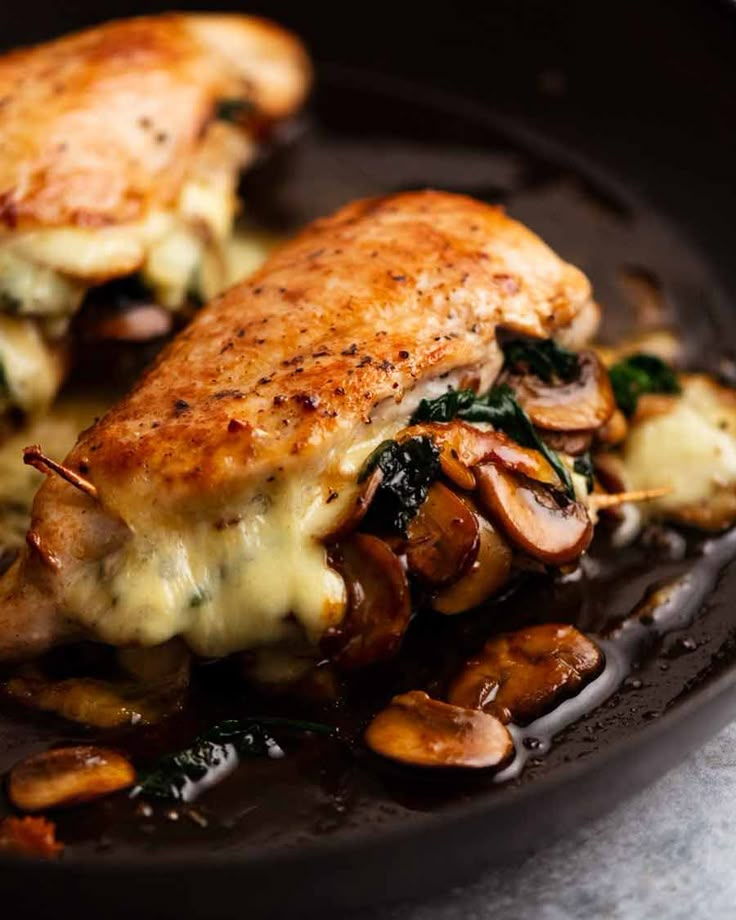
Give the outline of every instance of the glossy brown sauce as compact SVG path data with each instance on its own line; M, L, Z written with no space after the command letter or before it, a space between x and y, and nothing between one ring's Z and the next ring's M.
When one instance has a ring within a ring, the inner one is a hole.
M99 733L6 705L0 713L0 772L30 753L60 742L93 740L126 750L140 767L189 744L196 734L222 718L269 714L313 719L337 728L335 738L274 731L285 757L252 759L230 769L189 805L147 803L120 793L96 804L57 812L53 817L69 853L116 859L163 848L258 849L296 845L317 835L343 836L417 819L422 812L481 795L503 795L507 784L527 783L573 759L584 758L658 716L734 660L733 621L724 605L736 549L736 534L709 539L653 524L634 545L614 549L604 527L578 569L565 576L537 574L520 579L503 597L477 611L455 617L420 611L411 624L399 659L367 670L345 684L337 703L263 696L245 686L232 662L206 663L196 668L188 708L156 727ZM245 198L253 217L272 229L288 231L354 197L431 184L507 204L511 214L532 226L561 254L586 270L604 307L604 339L612 340L634 329L635 321L675 323L685 332L687 362L719 372L732 366L722 344L733 339L707 267L668 225L594 172L556 164L542 141L534 152L469 114L442 111L421 100L407 100L335 84L317 94L314 117L288 149L267 160L245 182ZM420 688L440 698L460 667L493 633L539 622L570 622L599 640L607 656L604 672L578 695L524 729L514 728L518 757L502 774L430 773L393 766L368 753L360 742L366 723L394 694ZM648 599L659 589L662 602L653 606Z

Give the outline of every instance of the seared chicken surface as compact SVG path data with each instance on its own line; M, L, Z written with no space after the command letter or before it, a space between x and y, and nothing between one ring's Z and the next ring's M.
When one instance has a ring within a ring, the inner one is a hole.
M114 22L0 57L0 356L3 371L0 407L34 413L49 404L64 373L62 340L70 318L80 306L90 286L138 273L155 304L177 310L192 298L208 299L228 282L227 253L236 208L238 175L253 157L259 137L270 124L291 114L301 105L311 81L307 53L295 37L265 20L239 15L168 15Z
M595 309L587 279L501 210L458 195L427 191L358 202L314 224L274 254L257 274L208 305L164 353L131 394L83 434L65 461L62 477L50 475L36 497L26 550L5 577L0 608L0 658L33 654L57 642L87 636L118 645L155 645L180 634L199 655L219 655L293 638L296 630L316 642L342 623L348 602L345 582L328 560L323 537L334 532L356 499L358 470L374 447L404 428L420 400L462 385L483 393L495 380L503 361L496 335L499 328L534 337L556 336L574 344L590 327ZM544 465L534 450L518 461L527 472Z

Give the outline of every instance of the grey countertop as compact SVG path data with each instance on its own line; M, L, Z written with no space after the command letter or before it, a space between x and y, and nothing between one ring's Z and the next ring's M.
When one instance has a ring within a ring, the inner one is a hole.
M607 815L546 850L537 853L515 868L490 871L471 886L449 892L427 904L404 905L372 914L373 920L533 920L699 920L736 919L736 721L679 767Z

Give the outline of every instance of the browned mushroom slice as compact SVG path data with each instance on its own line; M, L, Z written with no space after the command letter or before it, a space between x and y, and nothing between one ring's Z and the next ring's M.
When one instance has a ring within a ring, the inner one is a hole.
M606 492L621 492L626 489L625 468L621 457L615 453L605 452L598 452L593 455L593 462L596 478Z
M55 833L56 829L54 824L44 818L27 816L21 817L11 816L0 820L0 855L5 853L50 859L57 857L63 849L63 844L57 841Z
M451 470L459 464L469 470L479 464L490 461L540 482L552 485L559 485L559 477L545 457L539 452L533 449L522 447L502 433L494 430L485 430L461 421L446 423L429 423L412 426L401 431L396 438L402 442L410 437L429 436L441 451L441 460L447 453L448 459L443 464L443 472L456 482Z
M53 681L36 668L29 668L5 681L1 687L2 692L16 702L37 709L53 712L67 719L100 728L112 728L133 724L153 724L160 721L180 707L189 679L191 655L182 641L174 640L157 647L121 649L118 654L120 665L131 678L108 680L86 677L75 677Z
M365 733L365 740L368 747L376 753L401 763L424 767L500 768L510 760L514 752L513 742L507 729L498 719L485 713L462 708L434 700L422 691L413 691L393 698L389 706L374 718Z
M536 426L547 430L568 432L595 430L608 421L615 409L615 402L607 371L594 352L584 352L579 354L579 375L574 381L557 385L546 382L531 374L510 374L503 379L514 391L519 402Z
M594 530L584 505L569 499L564 495L522 476L511 473L492 464L487 464L475 469L481 504L503 528L510 540L531 557L548 564L559 565L576 560L589 545Z
M539 433L546 445L556 452L566 454L570 456L579 456L586 452L590 447L593 440L593 432L586 431L574 432L560 432L540 430Z
M100 310L93 314L86 314L84 322L79 323L82 338L87 341L105 341L145 342L166 336L173 330L173 316L170 310L152 303L135 303L113 310Z
M451 688L448 698L453 705L482 710L495 716L504 723L513 722L526 725L548 712L564 699L574 695L588 682L599 674L604 664L603 654L593 642L572 626L555 624L544 624L494 638L487 643L479 656L468 663Z
M596 441L601 444L608 446L614 446L625 440L628 432L628 423L623 413L617 408L614 412L611 417L595 434Z
M323 535L322 539L328 543L336 542L348 536L355 531L365 516L383 479L383 472L380 467L376 467L371 473L360 485L359 491L346 510L344 515L328 534Z
M474 490L476 486L476 482L474 474L471 470L454 455L452 450L443 449L440 454L440 464L442 472L446 478L459 488L468 491Z
M479 527L479 547L475 560L459 580L441 590L432 600L432 608L443 614L457 614L474 608L499 591L508 581L511 571L513 553L507 542L494 526L481 515L477 515Z
M11 770L8 785L9 797L14 806L24 811L38 811L85 802L131 786L135 780L135 770L126 758L114 751L94 746L81 745L54 749L34 755L19 763Z
M324 652L342 668L355 668L391 657L397 651L409 621L411 611L409 590L406 575L400 561L385 542L371 535L356 533L330 550L330 562L344 578L348 596L346 613L340 626L328 631L322 641Z
M436 481L429 489L427 497L407 528L406 560L409 571L430 585L443 585L459 578L473 562L478 551L479 539L479 523L471 508L442 483Z
M5 695L16 702L32 708L55 713L69 720L104 729L132 725L142 725L156 723L178 708L179 698L162 700L151 691L131 682L119 683L91 678L71 678L55 681L38 674L12 677L3 684L2 690Z

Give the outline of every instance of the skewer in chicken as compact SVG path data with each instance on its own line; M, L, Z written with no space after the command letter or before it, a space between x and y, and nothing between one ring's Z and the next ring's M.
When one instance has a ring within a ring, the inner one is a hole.
M538 343L551 336L570 345L584 344L598 316L586 278L500 209L442 192L423 192L357 202L316 223L272 256L257 274L207 306L123 401L83 434L62 465L33 447L26 459L50 475L36 496L26 549L4 579L0 604L0 658L33 655L54 644L88 636L115 645L157 645L179 635L200 655L213 656L303 638L349 668L395 652L410 615L408 579L417 581L447 613L475 605L503 584L519 555L550 565L570 563L586 549L592 530L579 475L533 431L534 401L515 387L525 359L505 360L501 334ZM573 353L551 343L569 364L561 389L568 404L575 405L575 387L588 408L568 415L572 429L599 427L614 410L605 375L591 374ZM492 390L503 367L505 385Z

